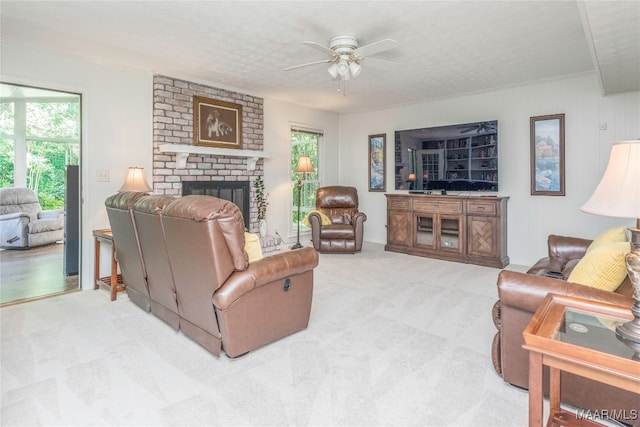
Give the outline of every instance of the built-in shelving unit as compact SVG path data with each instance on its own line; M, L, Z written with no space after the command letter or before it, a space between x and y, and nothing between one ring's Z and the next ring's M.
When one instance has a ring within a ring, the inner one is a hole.
M190 154L201 154L227 156L243 157L247 158L247 170L255 170L256 163L261 158L270 158L271 154L263 151L249 150L243 150L190 145L182 144L162 144L158 147L160 152L176 154L176 167L180 169L184 169L188 158Z
M423 143L423 148L433 150L443 150L445 158L444 167L444 180L466 180L476 182L485 182L498 185L498 177L497 133L434 141L427 141Z

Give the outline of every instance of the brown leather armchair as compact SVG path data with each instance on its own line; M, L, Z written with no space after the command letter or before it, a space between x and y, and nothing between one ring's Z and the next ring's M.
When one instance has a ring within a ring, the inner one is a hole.
M358 196L356 187L342 186L329 186L319 188L316 193L316 212L311 212L308 219L312 230L312 240L314 248L320 253L353 253L361 251L363 239L363 224L367 219L366 214L358 211ZM321 216L318 212L323 214L329 219L330 224L323 225Z
M633 304L632 287L628 278L615 292L609 292L566 281L574 267L583 256L592 240L551 235L548 239L548 256L540 260L526 273L503 270L499 274L497 282L499 299L493 307L493 321L498 330L492 344L492 360L497 373L507 382L522 388L528 389L529 353L521 347L524 343L523 331L546 296L549 292L629 307ZM562 373L562 402L581 408L596 411L609 410L608 414L627 415L638 414L640 399L637 394L570 374ZM561 272L562 276L558 278L546 277L549 271ZM545 370L545 393L548 393L548 370ZM633 423L639 420L619 419L625 423Z

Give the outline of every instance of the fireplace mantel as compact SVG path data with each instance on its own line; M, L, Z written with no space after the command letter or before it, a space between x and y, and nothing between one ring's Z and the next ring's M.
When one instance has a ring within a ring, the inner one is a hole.
M181 144L160 144L158 148L160 152L171 153L176 153L176 167L184 170L189 154L201 154L227 156L243 157L247 157L247 170L255 170L256 163L261 158L270 158L271 154L263 151L230 149L226 148L219 148Z

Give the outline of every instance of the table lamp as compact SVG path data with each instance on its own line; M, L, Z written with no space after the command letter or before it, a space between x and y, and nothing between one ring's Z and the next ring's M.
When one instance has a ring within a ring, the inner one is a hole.
M295 174L303 174L305 181L306 179L306 173L311 173L315 172L310 157L306 156L300 156L295 170L294 171ZM299 178L297 183L298 195L297 199L298 205L297 237L297 242L290 249L297 249L302 248L300 241L300 214L301 196L302 182L300 178Z
M417 178L415 173L410 173L408 176L407 181L409 184L409 190L413 190Z
M117 191L120 192L130 191L139 192L151 192L153 188L151 188L146 180L144 172L144 168L138 167L130 167L125 181L121 188Z
M594 193L581 209L585 212L598 215L636 219L636 226L628 228L631 234L631 250L626 256L625 260L629 277L633 286L633 295L634 303L631 309L634 319L617 326L616 333L619 338L636 351L640 350L640 140L617 142L613 144L608 164L604 174Z

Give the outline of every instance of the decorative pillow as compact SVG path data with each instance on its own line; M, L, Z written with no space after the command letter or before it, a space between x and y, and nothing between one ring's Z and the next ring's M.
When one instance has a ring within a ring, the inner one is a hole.
M599 289L610 291L615 291L623 282L627 274L625 262L625 256L630 250L630 242L618 242L601 246L589 251L579 262L573 270L567 280L571 282L577 283Z
M317 213L320 216L321 220L321 225L328 225L332 224L330 218L320 211L318 210L311 210L303 220L303 224L308 227L311 227L309 220L309 215L313 213Z
M255 234L251 233L245 232L245 251L248 253L249 263L259 260L263 258L259 236Z
M618 227L606 231L602 233L594 239L588 248L586 252L588 252L602 246L607 245L611 243L622 242L627 242L627 227Z

